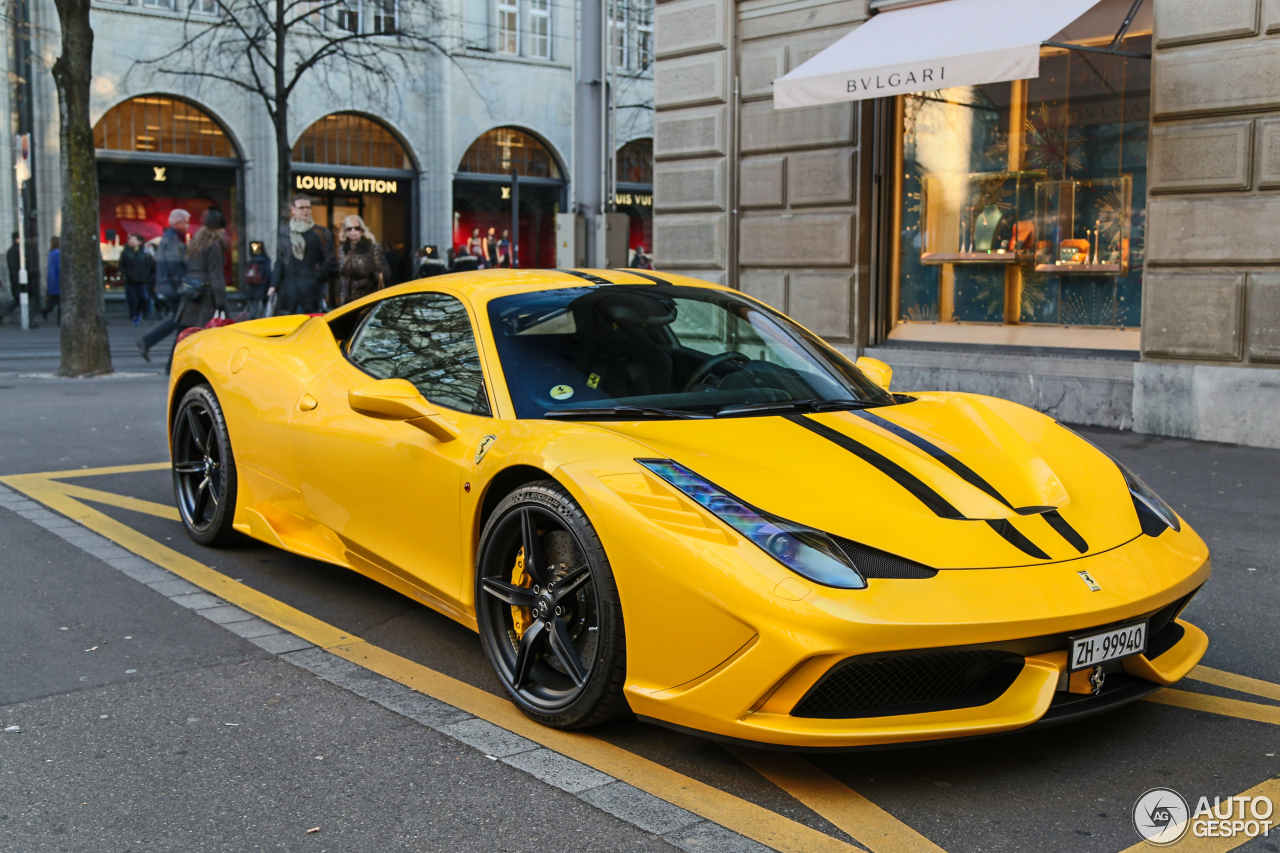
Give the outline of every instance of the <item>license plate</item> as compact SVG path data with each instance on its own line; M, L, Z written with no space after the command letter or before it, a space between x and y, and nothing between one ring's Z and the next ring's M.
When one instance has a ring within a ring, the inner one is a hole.
M1074 671L1095 666L1104 662L1126 657L1144 652L1146 648L1147 630L1147 622L1143 621L1085 636L1071 638L1069 668Z

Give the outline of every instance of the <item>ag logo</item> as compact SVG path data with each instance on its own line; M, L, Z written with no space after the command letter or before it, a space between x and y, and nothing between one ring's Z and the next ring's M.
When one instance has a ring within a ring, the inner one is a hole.
M496 441L496 436L492 435L486 435L481 439L474 458L474 464L479 465L489 450Z
M1153 846L1168 846L1178 841L1186 834L1190 821L1187 803L1179 793L1167 788L1153 788L1144 793L1136 802L1133 811L1133 825L1140 836Z

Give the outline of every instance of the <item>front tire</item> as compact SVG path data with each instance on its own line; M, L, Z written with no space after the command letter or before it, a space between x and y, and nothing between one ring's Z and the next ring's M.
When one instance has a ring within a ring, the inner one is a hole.
M173 482L176 502L185 528L190 538L202 545L215 546L222 544L231 536L238 485L237 473L226 422L217 397L209 385L202 384L189 389L183 397L175 414L171 437Z
M476 610L482 644L501 682L524 713L544 725L564 729L582 728L609 721L629 711L623 692L626 668L625 639L621 606L609 562L596 532L569 493L552 479L524 485L501 501L483 530L476 576Z

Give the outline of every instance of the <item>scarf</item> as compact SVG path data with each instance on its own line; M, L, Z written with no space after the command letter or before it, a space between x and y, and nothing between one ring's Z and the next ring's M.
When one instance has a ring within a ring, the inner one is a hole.
M293 255L299 261L303 260L306 246L303 234L316 227L312 217L304 220L291 219L289 223L290 235L290 243Z

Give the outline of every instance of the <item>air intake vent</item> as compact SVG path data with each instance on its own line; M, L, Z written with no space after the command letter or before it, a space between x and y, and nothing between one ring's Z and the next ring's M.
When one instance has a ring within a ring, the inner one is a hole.
M1149 618L1148 637L1153 638L1169 625L1185 607L1196 593L1198 589L1162 608Z
M939 651L938 652L868 659L852 658L835 665L796 706L791 715L799 717L837 719L925 712L983 705L995 700L1012 684L1022 669L1025 660L1019 655L997 650Z
M864 578L871 579L926 579L935 577L939 571L918 563L836 536L831 536L836 544L853 563Z
M1038 515L1053 511L1058 507L1050 506L1026 506L1028 507L1015 508L1014 511L1023 516Z

